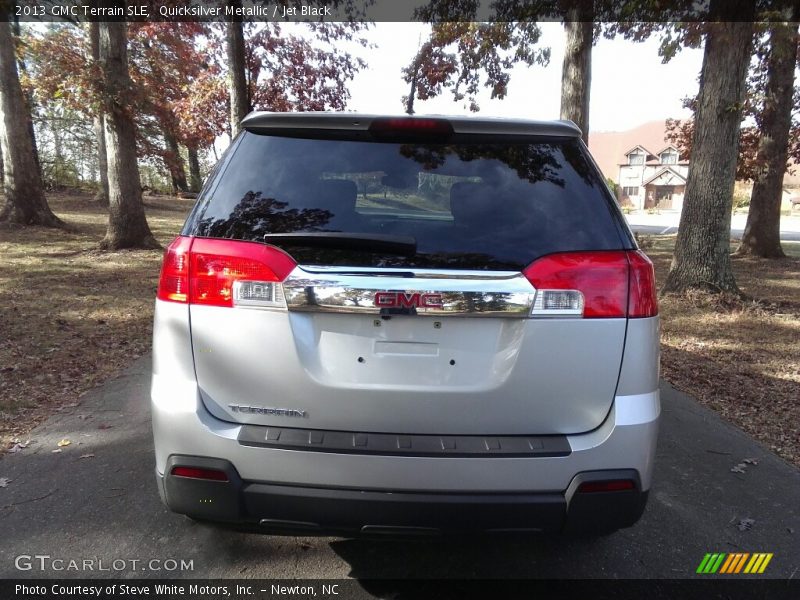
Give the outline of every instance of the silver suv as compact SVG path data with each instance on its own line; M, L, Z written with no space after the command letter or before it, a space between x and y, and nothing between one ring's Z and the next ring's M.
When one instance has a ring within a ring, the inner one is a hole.
M182 232L166 250L155 307L152 406L158 485L166 506L189 517L273 533L363 535L431 535L456 532L607 532L636 523L643 511L651 481L660 410L658 384L658 313L652 264L639 249L574 123L500 119L392 117L337 113L252 113L243 122L243 130L209 178Z

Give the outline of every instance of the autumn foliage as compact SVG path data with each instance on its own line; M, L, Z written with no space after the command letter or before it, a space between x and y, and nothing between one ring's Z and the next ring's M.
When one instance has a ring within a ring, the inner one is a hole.
M762 134L764 107L766 97L767 65L770 50L768 37L762 24L754 41L754 54L747 82L747 90L743 110L743 120L740 132L739 155L736 174L737 180L755 180L762 166L757 157L759 144ZM690 159L692 151L692 138L694 131L694 120L667 119L667 130L666 139L680 150L682 159ZM792 122L789 136L788 159L787 168L791 170L794 165L800 164L800 90L795 89ZM680 49L681 45L695 45L696 37L701 30L700 26L696 24L681 35L667 35L662 46L662 53L667 59ZM696 106L696 98L691 97L684 100L684 106L694 113Z
M440 95L447 89L451 92L455 101L464 101L472 112L480 110L476 99L483 81L483 87L489 87L492 98L504 98L508 91L511 68L518 63L530 66L535 64L548 65L550 54L550 49L537 47L541 32L536 22L501 22L485 23L463 22L432 23L430 36L420 47L412 62L403 72L404 80L412 86L411 92L402 99L407 110L412 109L414 97L424 100Z
M162 167L170 175L175 190L186 186L181 148L197 151L209 150L217 137L229 132L224 36L221 24L184 21L130 23L128 27L129 70L132 84L126 104L131 107L136 124L138 153L141 161ZM290 111L344 109L350 96L348 86L357 72L366 66L363 60L335 46L341 42L367 46L361 33L367 28L363 24L321 23L282 26L272 23L251 23L245 25L246 74L250 106L257 110ZM53 24L43 31L28 31L22 48L31 68L22 84L33 93L39 106L60 106L90 119L100 108L103 89L99 70L92 62L87 29L73 24Z

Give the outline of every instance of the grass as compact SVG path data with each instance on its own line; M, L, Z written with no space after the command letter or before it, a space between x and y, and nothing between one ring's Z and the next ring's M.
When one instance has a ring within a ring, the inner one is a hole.
M14 438L24 441L32 427L49 415L79 402L82 394L114 376L136 358L149 352L153 304L162 252L150 250L100 252L96 248L106 229L106 212L85 196L51 195L51 207L72 229L68 232L35 227L0 226L0 303L3 307L0 343L0 448L7 447ZM734 269L743 292L760 300L751 302L699 293L662 297L662 374L667 380L733 422L790 462L800 465L800 305L800 243L784 245L791 258L775 261L746 258L734 258ZM148 221L158 240L165 245L177 233L193 201L162 197L145 198ZM657 279L663 283L671 259L674 235L643 238L643 245L656 265Z
M800 328L800 243L785 243L784 248L789 257L779 260L733 258L733 267L740 287L745 294L759 300L743 301L737 298L698 292L660 297L660 310L662 321L662 376L676 387L688 393L732 422L788 461L800 466ZM676 236L660 236L645 239L646 251L655 264L657 281L663 284L670 264Z
M138 357L149 351L153 304L162 254L159 250L100 252L95 248L106 231L107 213L87 196L55 194L49 197L52 210L69 225L69 232L39 227L0 226L0 303L3 307L2 334L0 338L0 448L15 438L22 439L33 426L55 411L75 403L88 389L101 384ZM148 221L155 236L164 245L176 235L193 201L162 197L145 198Z

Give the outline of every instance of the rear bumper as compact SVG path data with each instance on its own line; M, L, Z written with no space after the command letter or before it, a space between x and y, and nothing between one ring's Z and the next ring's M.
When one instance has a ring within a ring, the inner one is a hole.
M524 457L485 456L469 457L397 456L382 454L352 454L254 446L243 443L242 425L219 421L204 410L195 386L165 386L166 379L154 374L152 400L157 472L164 501L171 510L199 519L241 525L268 533L361 535L417 535L479 531L605 532L634 524L642 514L650 487L660 411L657 393L617 398L604 424L592 432L566 436L568 451L559 455ZM637 483L632 491L576 494L577 486L587 478L614 478L620 473ZM228 475L228 482L194 480L170 475L175 465L223 469Z
M267 482L291 486L404 492L457 493L563 493L578 473L601 470L631 469L637 471L642 491L650 488L660 412L658 392L616 397L605 423L591 432L565 436L570 450L561 456L521 457L468 457L396 456L381 454L351 454L336 452L313 452L273 447L257 447L240 442L243 425L220 421L208 413L200 400L196 383L154 373L152 383L152 412L157 472L164 474L170 456L191 456L227 459L244 481Z
M272 534L415 537L465 533L514 533L549 532L602 533L633 525L643 512L649 492L641 490L638 474L632 470L598 471L577 474L564 493L454 493L398 492L293 486L243 481L233 465L225 460L186 456L171 456L165 476L156 473L163 498L171 510L199 519L237 526ZM634 489L625 491L582 493L578 491L580 483L624 478L634 482ZM228 480L224 482L193 479L172 475L172 469L179 466L225 471Z

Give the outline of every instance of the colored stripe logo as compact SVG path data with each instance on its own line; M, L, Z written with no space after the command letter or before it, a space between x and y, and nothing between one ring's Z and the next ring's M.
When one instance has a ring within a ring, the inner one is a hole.
M741 573L748 574L760 574L765 572L767 566L773 557L773 553L706 553L696 571L699 574L737 574Z

